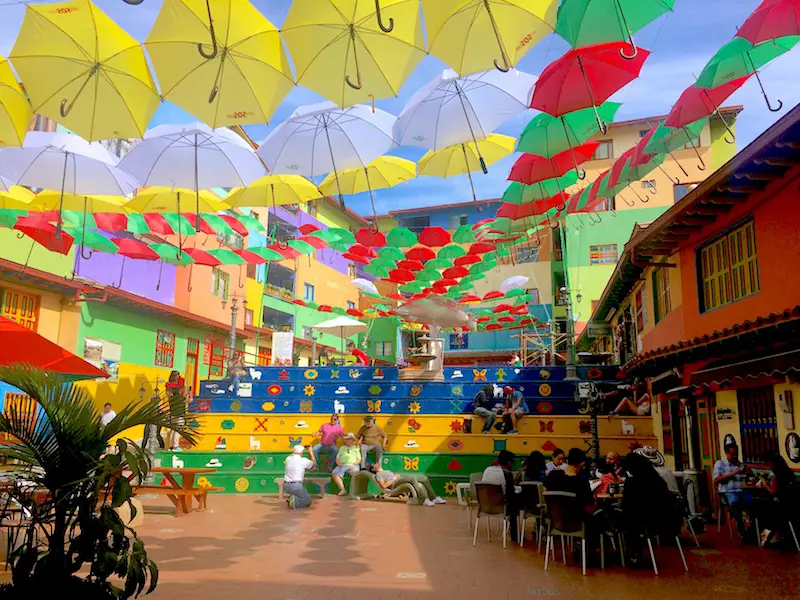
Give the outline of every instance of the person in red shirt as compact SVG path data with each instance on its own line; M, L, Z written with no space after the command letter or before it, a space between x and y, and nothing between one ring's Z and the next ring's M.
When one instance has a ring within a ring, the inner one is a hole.
M348 342L347 347L348 351L356 360L358 365L363 366L369 366L369 359L367 355L362 351L356 347L355 343L351 342Z

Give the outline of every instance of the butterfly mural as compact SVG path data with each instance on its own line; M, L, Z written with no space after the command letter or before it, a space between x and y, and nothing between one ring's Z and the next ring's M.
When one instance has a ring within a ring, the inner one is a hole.
M582 434L587 434L591 433L591 422L587 421L581 421L579 424L579 432Z
M473 369L474 382L475 381L487 381L487 369L480 370L476 369Z
M414 457L413 459L408 457L404 457L404 470L409 471L419 471L419 457Z
M381 406L382 400L367 400L368 410L369 413L381 413Z
M298 445L302 445L302 436L298 438L293 438L289 437L289 449L293 448Z
M540 431L540 433L547 432L548 432L552 433L553 431L554 422L552 421L544 422L546 421L539 421Z

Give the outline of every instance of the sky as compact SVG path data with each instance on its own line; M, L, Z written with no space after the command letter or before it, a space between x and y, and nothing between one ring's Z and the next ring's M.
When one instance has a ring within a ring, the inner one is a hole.
M637 43L652 52L643 69L640 77L610 99L623 103L616 120L623 120L667 114L684 89L692 84L710 57L736 34L737 28L762 0L675 0L675 10L647 26L636 35ZM781 99L785 105L782 111L774 114L767 109L756 81L752 79L729 99L725 104L742 104L745 108L737 123L737 147L743 148L800 101L800 80L795 73L798 48L765 67L761 74L765 86L773 100ZM373 194L378 215L391 210L431 206L469 201L472 197L467 176L463 175L446 179L422 177L388 190L378 190ZM135 38L144 41L161 6L161 0L145 0L137 6L128 5L121 0L95 0L96 4ZM378 100L375 106L397 115L415 91L437 76L447 66L435 57L427 56L421 61L396 98ZM553 34L534 47L517 65L518 69L535 75L569 49L567 43ZM510 156L490 166L488 175L478 173L473 175L478 199L499 198L508 185L507 177L515 158ZM284 120L299 106L324 100L315 93L297 86L288 95L272 119L270 126L249 126L245 128L255 141L260 142L274 126ZM8 56L25 12L25 2L18 0L0 0L0 56ZM250 0L276 26L281 27L292 0ZM168 101L159 108L151 125L188 123L196 119ZM496 133L517 136L536 112L527 110L499 127ZM368 193L346 198L348 207L365 216L373 214ZM417 148L402 147L392 150L391 154L414 160L421 158L425 151Z

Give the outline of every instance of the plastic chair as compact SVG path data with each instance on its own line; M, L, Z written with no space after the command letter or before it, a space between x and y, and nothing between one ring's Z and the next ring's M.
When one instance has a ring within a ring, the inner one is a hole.
M724 510L729 530L729 534L731 539L733 539L733 531L732 522L730 517L730 513L726 497L724 493L718 492L719 508L717 517L718 529L718 534L721 530L721 524L722 514Z
M690 479L686 479L683 488L684 492L680 499L680 503L684 516L684 521L697 547L701 547L692 523L692 519L694 515L692 515L689 507L688 498L694 494L694 490L695 482Z
M582 574L586 576L586 532L583 517L583 507L579 505L576 494L567 492L545 491L543 495L547 509L549 524L545 554L545 572L548 568L550 551L553 546L553 536L561 536L562 554L562 560L566 565L566 552L563 538L567 537L579 540L581 544L582 564Z
M646 539L648 546L655 575L659 575L656 559L653 548L652 541L652 537L650 531L645 531L647 532L641 535ZM674 535L675 539L683 564L685 571L689 571L684 552L683 551L679 535Z
M519 546L523 548L527 518L532 518L535 532L538 522L538 532L536 536L538 541L537 552L541 551L541 541L544 517L543 512L544 504L544 500L543 496L544 490L542 482L523 482L521 485L522 492L521 497L522 507L520 511L520 519Z
M465 505L467 510L468 520L468 526L472 528L472 518L473 510L477 508L477 491L474 485L482 481L483 473L471 473L469 480L470 485L469 490L469 494L465 500Z
M476 483L477 515L475 521L475 527L473 535L473 546L476 546L480 517L487 517L487 539L491 542L490 525L490 517L495 516L502 516L502 524L503 548L506 548L509 525L509 520L506 511L506 505L505 494L501 485L497 484L480 483Z

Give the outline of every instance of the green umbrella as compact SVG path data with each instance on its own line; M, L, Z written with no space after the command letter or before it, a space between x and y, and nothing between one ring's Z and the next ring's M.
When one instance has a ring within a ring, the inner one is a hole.
M467 251L461 246L455 244L451 244L441 248L438 253L438 258L449 259L453 259L461 257L466 255Z
M514 288L516 289L512 289L505 293L505 298L511 298L525 295L525 290L520 288Z
M415 294L421 292L425 286L419 282L413 281L409 283L398 287L398 289L401 293L410 294Z
M407 228L393 228L386 237L387 244L398 248L405 247L411 247L418 243L418 237L414 232Z
M465 277L460 284L450 289L457 291L462 295L470 291L475 287L471 282L464 281L468 278Z
M319 304L313 301L304 301L307 308L315 310L319 307Z
M709 118L705 117L690 124L679 128L668 127L661 121L645 147L644 152L648 154L661 154L666 153L671 155L674 151L691 147L696 154L700 163L699 169L704 171L706 166L698 149L700 145L699 137ZM673 160L680 165L673 155ZM681 170L688 175L681 165Z
M181 252L178 247L165 243L159 243L155 244L150 244L148 247L158 254L162 261L171 264L183 266L187 266L195 262L189 255L184 252Z
M201 216L204 221L217 233L223 235L235 235L236 233L228 223L218 215L207 213L203 213ZM132 215L129 214L129 222Z
M539 200L545 200L553 197L560 193L567 188L577 183L578 177L575 171L571 171L560 178L554 178L538 182L532 185L526 185L519 182L512 182L505 191L501 200L504 203L519 205L525 204Z
M182 215L175 213L161 213L161 215L174 232L178 232L180 226L180 232L184 235L196 235L196 229L188 219Z
M347 316L347 314L346 309L336 306L332 308L332 313L338 314L343 316Z
M339 242L350 245L357 243L354 236L348 229L338 228L333 227L328 229L331 232L339 235Z
M86 230L79 226L65 225L62 228L75 238L74 243L93 250L112 254L116 254L119 249L112 241L96 231Z
M445 258L435 258L437 259L432 259L425 263L425 268L431 270L441 270L449 268L453 266L454 264L452 260Z
M131 213L127 215L128 222L126 231L136 234L147 234L152 233L142 214L135 213Z
M236 265L245 264L246 260L231 250L223 249L215 249L213 250L207 250L208 253L225 265Z
M673 10L675 0L563 0L558 12L555 31L574 48L617 41L628 41L633 47L633 55L620 54L626 58L635 58L637 51L633 34L665 13Z
M0 227L12 228L16 225L18 217L23 217L28 215L28 210L8 209L0 209Z
M385 267L381 265L377 265L373 263L363 266L363 271L371 275L376 277L387 278L389 277L389 270Z
M248 248L248 251L253 253L268 261L280 261L285 260L285 257L276 251L272 249L264 247L254 247L252 248Z
M777 108L772 107L758 72L765 65L793 48L800 40L800 36L789 36L767 41L754 45L744 38L736 37L720 48L717 52L709 61L699 76L695 86L712 89L740 78L755 74L768 107L771 111L776 112L781 110L783 104L780 100Z
M417 281L434 282L442 279L442 275L438 271L425 268L415 273L415 277Z
M329 244L340 243L341 237L338 233L334 232L329 229L324 230L319 230L312 232L307 235L310 237L314 237L322 240Z
M491 261L489 262L485 262L477 263L473 265L469 268L470 273L473 275L484 273L496 267L498 263Z
M471 243L476 241L476 233L470 225L463 225L458 227L452 236L452 241L456 243L463 244Z
M370 265L371 265L377 268L388 269L393 269L397 268L396 261L388 258L378 258L370 260Z
M514 302L515 306L517 306L529 303L533 298L533 296L529 294L523 294L518 296L517 296Z
M310 244L301 240L288 240L287 245L302 255L310 255L315 253L317 249Z
M516 150L520 152L535 154L549 159L560 153L582 144L600 130L593 108L586 108L558 117L553 117L545 113L541 113L532 119L522 132ZM612 122L621 104L614 102L606 102L596 109L601 120L606 123ZM585 178L585 174L579 170L577 163L573 154L575 169L581 179Z
M378 258L384 261L391 261L396 262L405 259L405 255L402 250L392 245L381 247L377 252ZM394 264L393 266L390 268L394 268Z
M256 218L249 215L235 215L235 218L249 231L262 232L267 231L260 221Z

